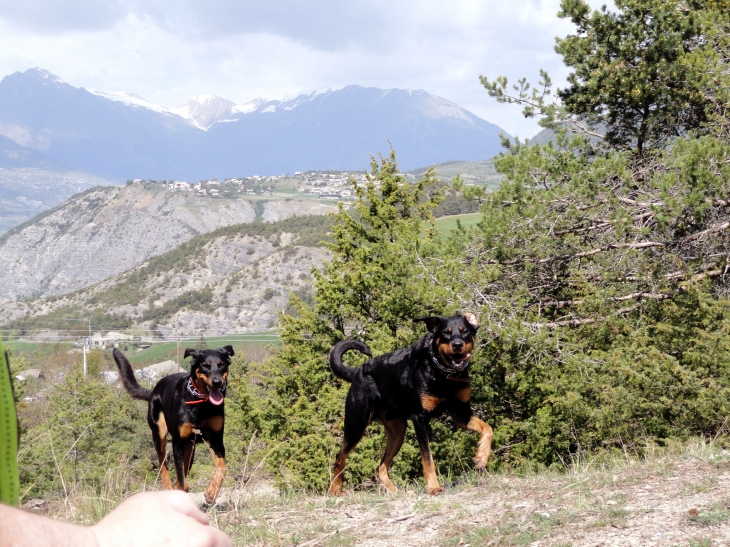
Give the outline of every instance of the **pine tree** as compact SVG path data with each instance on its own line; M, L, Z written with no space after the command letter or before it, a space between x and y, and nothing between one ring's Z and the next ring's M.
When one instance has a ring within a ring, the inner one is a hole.
M334 343L346 337L356 337L368 343L376 353L383 353L410 343L422 334L412 322L414 317L435 312L446 312L459 305L434 284L422 264L423 257L432 254L437 237L431 213L440 197L429 192L436 178L429 171L418 183L408 183L398 171L394 153L373 163L365 185L354 184L356 201L352 211L346 211L341 204L337 214L329 247L332 257L321 272L315 271L314 307L310 307L294 296L290 303L296 315L283 315L281 321L283 347L270 362L274 395L266 407L264 423L268 424L267 438L274 440L268 461L284 485L324 490L328 485L330 469L338 448L344 410L344 399L349 386L334 378L328 368L327 355ZM376 426L362 441L348 463L347 475L357 483L373 475L385 444L382 432ZM396 474L421 472L414 445L405 447L396 466Z
M472 403L477 413L495 428L493 466L558 465L583 451L639 449L648 442L717 434L730 410L730 289L730 70L727 0L616 0L617 11L591 12L581 0L563 0L561 11L578 25L576 34L557 43L573 73L570 87L553 100L552 83L544 72L537 88L520 79L515 96L507 93L507 78L481 79L490 94L502 102L522 104L526 116L541 116L541 125L556 130L556 140L540 147L504 140L509 150L495 161L505 180L496 193L456 183L468 197L480 199L483 218L475 228L459 228L442 242L430 228L428 185L409 186L398 176L393 155L374 166L367 186L359 189L354 213L339 212L333 229L332 260L317 277L314 307L293 301L297 315L282 317L284 347L271 362L274 392L264 421L274 454L270 461L290 485L325 489L335 451L346 389L327 370L327 354L334 342L348 335L364 339L377 354L407 345L420 334L408 322L418 314L471 310L480 317L480 345L472 361ZM448 432L449 422L434 422L434 453L442 473L463 473L463 454L473 451L474 438ZM349 481L371 477L384 443L377 429L364 439L348 463ZM408 443L396 461L395 476L417 476L419 465Z
M556 129L556 140L542 147L508 142L509 152L495 162L506 179L497 193L470 192L482 200L483 219L476 230L454 236L465 251L459 262L428 262L432 272L457 264L469 287L471 306L480 311L484 341L475 363L475 402L493 421L497 453L513 466L525 461L554 464L577 452L618 446L636 448L648 441L718 433L728 410L725 395L730 387L730 353L727 346L730 238L730 178L728 13L715 2L616 1L617 11L592 12L583 1L564 0L561 15L569 15L578 27L577 34L558 41L558 49L573 69L570 88L557 94L563 102L550 102L552 84L544 72L538 89L521 80L515 96L506 95L507 79L483 80L489 93L500 101L523 104L527 116L543 116L542 125Z

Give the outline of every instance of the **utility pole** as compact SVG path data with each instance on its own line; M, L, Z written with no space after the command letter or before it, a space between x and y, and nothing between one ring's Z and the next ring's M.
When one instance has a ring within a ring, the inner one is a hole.
M88 324L88 337L83 346L83 372L84 378L87 374L87 346L91 344L91 322L89 318L87 318Z

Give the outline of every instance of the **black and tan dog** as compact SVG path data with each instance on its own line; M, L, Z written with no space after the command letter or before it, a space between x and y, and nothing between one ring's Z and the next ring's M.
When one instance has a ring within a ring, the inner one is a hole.
M472 314L447 317L425 317L414 320L425 322L429 332L411 346L369 360L357 369L344 366L341 360L345 352L355 349L371 357L372 353L365 343L354 340L345 340L336 344L330 353L329 362L333 375L352 383L346 399L343 443L335 463L329 493L336 495L341 493L346 458L360 440L366 428L373 419L384 424L387 440L385 453L377 471L379 480L391 492L396 491L388 473L392 461L402 446L409 418L413 423L421 454L428 494L437 494L443 490L439 485L429 444L430 430L428 419L447 410L458 426L481 435L474 461L477 468L485 468L491 452L492 428L472 413L470 405L471 390L468 366L478 325L476 317Z
M209 505L214 502L220 490L226 471L223 439L224 427L224 401L229 367L234 351L230 345L216 350L205 350L185 349L184 357L192 356L190 373L183 372L163 377L152 390L141 387L137 382L130 364L120 350L114 349L113 355L119 369L123 384L132 397L148 401L148 420L160 465L160 475L163 489L173 489L166 461L166 445L168 432L170 434L177 481L176 488L188 491L186 478L191 467L196 439L195 429L199 431L209 446L215 467L214 475L205 492L205 500Z

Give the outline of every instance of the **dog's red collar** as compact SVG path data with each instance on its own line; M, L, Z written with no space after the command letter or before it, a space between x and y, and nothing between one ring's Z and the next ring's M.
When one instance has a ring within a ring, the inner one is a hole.
M196 398L195 400L185 401L185 404L190 405L198 404L203 403L209 400L209 397L200 393L196 388L193 381L192 376L190 376L187 385L187 389L190 394Z

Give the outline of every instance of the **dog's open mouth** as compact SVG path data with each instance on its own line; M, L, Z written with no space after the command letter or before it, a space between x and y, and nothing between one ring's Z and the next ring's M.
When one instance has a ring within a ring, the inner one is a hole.
M224 395L220 387L214 386L208 386L209 394L208 392L209 402L216 406L222 404L224 401Z
M449 364L452 369L459 371L464 370L468 364L469 360L471 357L471 353L465 353L461 354L452 354L449 358L450 363Z

